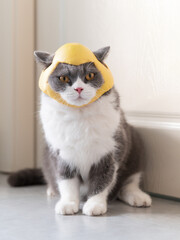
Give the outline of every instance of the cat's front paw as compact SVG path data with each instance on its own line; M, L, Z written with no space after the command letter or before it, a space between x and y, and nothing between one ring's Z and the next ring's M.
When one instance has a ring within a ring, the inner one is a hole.
M84 204L83 209L83 214L91 216L96 216L105 214L107 211L107 203L105 202L99 202L91 201L91 199L90 199Z
M55 211L57 214L68 215L72 215L78 212L79 210L79 203L75 201L69 201L59 200L56 205L55 207Z
M48 187L46 193L48 198L49 197L50 198L55 196L56 195L55 191L52 191L54 190L50 187Z

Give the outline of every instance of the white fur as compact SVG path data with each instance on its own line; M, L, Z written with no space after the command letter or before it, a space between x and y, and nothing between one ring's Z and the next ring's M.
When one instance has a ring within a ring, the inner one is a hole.
M144 192L139 188L139 184L141 176L141 173L137 173L131 176L127 179L127 183L124 187L121 193L118 197L125 202L132 206L137 207L147 207L151 206L152 201L149 195Z
M58 214L73 214L78 212L79 208L79 182L78 178L74 178L72 179L66 179L58 181L58 185L61 196L61 198L57 203L55 207L55 212Z
M105 214L107 211L107 200L108 190L107 187L104 191L89 198L85 204L84 204L83 208L83 212L85 215L94 216Z
M70 166L79 168L81 175L85 181L86 180L92 164L97 163L104 156L115 149L115 143L113 136L117 128L120 121L120 113L114 109L111 103L114 99L112 94L103 97L97 101L81 108L73 108L59 103L54 100L43 95L42 98L42 105L40 114L47 142L50 143L54 150L60 149L60 154L63 160L67 162Z
M79 208L79 204L76 204L78 203L74 201L62 200L63 199L59 200L56 204L55 209L56 214L68 215L72 215L78 212Z
M48 186L47 190L46 194L47 192L47 197L54 197L56 194L50 186Z

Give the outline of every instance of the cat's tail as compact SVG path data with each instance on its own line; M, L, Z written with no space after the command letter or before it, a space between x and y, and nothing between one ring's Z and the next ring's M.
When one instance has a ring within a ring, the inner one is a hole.
M35 185L39 185L46 184L43 174L41 169L31 169L27 168L29 169L24 169L10 174L8 178L8 182L11 186L15 187L28 186Z

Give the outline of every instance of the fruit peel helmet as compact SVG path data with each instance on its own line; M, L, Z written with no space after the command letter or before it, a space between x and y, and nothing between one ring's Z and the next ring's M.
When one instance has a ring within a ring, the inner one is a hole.
M85 106L95 101L112 88L114 84L112 73L106 65L98 60L93 52L86 47L81 44L77 43L67 43L59 48L55 53L53 60L50 66L43 70L40 76L39 82L39 86L42 92L43 92L60 103L64 104L71 107L77 107L77 108ZM48 82L49 77L50 75L55 69L59 63L63 63L75 65L80 65L88 62L93 62L101 74L103 78L104 82L100 88L96 90L96 95L86 104L80 106L72 105L68 103L61 97L60 93L55 92L50 86Z

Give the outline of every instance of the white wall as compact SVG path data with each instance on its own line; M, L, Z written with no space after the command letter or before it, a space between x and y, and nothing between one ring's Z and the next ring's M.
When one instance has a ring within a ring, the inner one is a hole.
M180 108L176 107L180 99L180 86L179 82L180 72L180 44L180 18L179 14L180 8L180 1L176 0L171 1L167 0L140 0L136 1L132 0L93 0L89 1L79 0L65 0L64 5L63 14L64 18L63 22L64 26L63 42L71 42L75 41L83 43L93 50L107 45L111 45L111 51L108 61L111 67L118 88L121 94L123 107L129 112L151 112L159 114L180 114Z
M1 0L0 11L0 30L1 34L0 41L0 51L1 55L0 60L0 134L0 171L8 172L20 169L26 167L33 167L35 162L34 155L35 146L34 129L34 117L35 113L34 104L34 62L33 58L34 40L34 1L24 0Z
M180 197L180 187L179 189L180 177L179 173L180 165L180 155L179 151L180 137L180 70L179 66L180 62L180 1L176 0L110 0L93 0L89 1L85 0L73 0L49 1L38 0L38 9L39 15L43 11L48 12L51 17L46 18L47 15L43 15L43 22L40 15L38 17L38 46L48 50L54 50L63 43L70 42L79 42L86 45L93 50L107 45L111 45L111 51L107 62L113 73L115 79L115 83L120 93L122 106L125 111L129 121L137 127L144 140L146 148L146 163L145 186L147 190L154 192L177 197ZM45 29L46 22L49 28ZM44 29L41 36L41 28Z
M12 137L13 127L11 120L13 116L13 107L12 105L13 101L12 94L13 90L12 71L13 69L12 58L10 57L13 50L12 40L12 11L13 13L12 6L12 1L5 1L5 0L1 2L0 15L0 21L1 39L0 50L1 54L0 61L0 77L1 77L0 81L1 85L0 90L0 157L1 155L0 164L0 171L3 165L3 169L9 169L12 163L12 151L9 150L13 147ZM9 12L9 21L7 21L8 16L6 12ZM6 21L6 28L2 27ZM8 98L6 97L8 92Z

